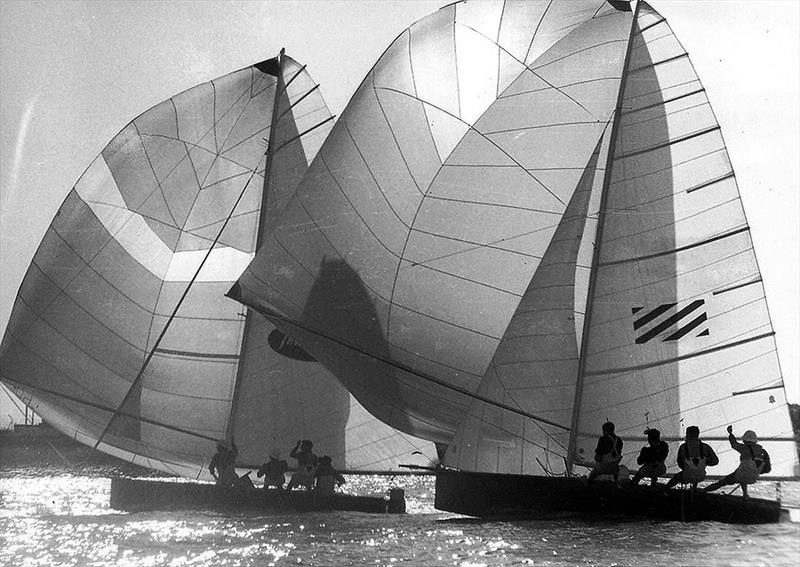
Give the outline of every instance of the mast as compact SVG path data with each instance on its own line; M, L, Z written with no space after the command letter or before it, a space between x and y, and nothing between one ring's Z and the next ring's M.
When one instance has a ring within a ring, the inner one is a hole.
M262 194L259 212L259 219L256 228L256 253L260 247L263 240L263 231L266 218L271 166L274 153L273 148L281 90L283 73L283 64L285 49L282 47L277 58L276 83L276 89L273 104L269 135L267 141L266 156ZM234 387L225 435L225 439L233 438L233 418L238 399L240 394L244 359L248 346L248 339L252 325L253 310L246 306L245 319Z
M597 266L599 262L600 252L608 191L611 180L611 172L614 156L614 150L618 133L634 33L636 26L641 2L637 2L632 19L629 37L612 125L598 215L598 222L595 235L593 257L589 277L587 296L579 356L578 370L569 439L566 468L568 474L572 474L574 463L585 372L589 330L591 325L591 302L595 291Z

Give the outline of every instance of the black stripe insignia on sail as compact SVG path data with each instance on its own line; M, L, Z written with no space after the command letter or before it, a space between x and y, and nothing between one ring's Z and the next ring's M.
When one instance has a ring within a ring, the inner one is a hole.
M632 307L632 314L637 316L633 323L634 330L637 334L635 340L636 344L643 344L661 335L667 334L663 341L676 341L699 329L697 337L709 335L709 331L705 324L707 320L707 312L702 308L706 300L698 299L675 311L674 309L678 307L678 303L668 303L660 305L644 313L644 307Z

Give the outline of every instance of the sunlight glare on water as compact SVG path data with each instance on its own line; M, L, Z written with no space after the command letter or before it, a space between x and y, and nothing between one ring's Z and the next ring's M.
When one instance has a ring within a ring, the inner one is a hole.
M347 491L358 493L384 493L390 487L405 487L409 513L402 515L343 512L269 515L261 513L217 513L206 511L170 511L123 513L109 508L110 481L106 478L69 475L43 476L4 474L0 479L0 565L31 567L58 565L182 566L341 565L389 565L484 567L520 565L555 566L580 565L626 566L731 565L796 567L800 551L800 525L788 523L763 526L734 526L716 523L687 524L643 520L589 521L580 520L488 522L437 512L433 507L433 480L429 477L348 477Z

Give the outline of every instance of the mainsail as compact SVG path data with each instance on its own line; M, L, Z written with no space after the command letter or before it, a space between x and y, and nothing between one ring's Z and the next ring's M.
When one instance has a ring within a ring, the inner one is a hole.
M564 474L580 455L589 460L602 422L611 418L625 437L642 439L645 426L658 427L671 442L679 441L686 426L696 424L723 457L721 469L732 470L734 455L727 447L725 425L756 429L773 457L773 475L797 475L797 455L765 297L733 171L714 115L688 57L663 17L642 1L633 13L627 1L455 2L411 26L392 43L358 89L254 259L235 286L235 297L263 313L333 372L371 413L400 430L449 445L443 462L465 470L534 474Z
M306 68L284 54L192 88L149 109L123 128L94 160L70 192L45 235L22 284L0 349L1 379L49 423L78 440L141 465L185 476L203 476L217 441L233 437L240 449L240 463L259 464L271 448L291 449L298 437L313 439L317 452L330 455L339 468L391 470L418 450L429 456L435 452L429 444L394 431L371 417L321 365L261 317L223 296L253 256L262 235L285 206L334 121Z

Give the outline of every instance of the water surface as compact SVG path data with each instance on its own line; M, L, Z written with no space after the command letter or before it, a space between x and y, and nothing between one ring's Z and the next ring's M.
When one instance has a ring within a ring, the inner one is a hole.
M219 513L195 511L174 511L123 513L109 508L110 479L90 474L40 472L23 469L0 473L0 565L18 566L89 565L151 566L221 565L228 566L287 565L340 566L344 565L495 566L528 565L561 566L571 565L626 566L796 566L800 560L800 524L789 523L755 526L738 526L711 522L688 524L676 522L631 520L585 521L581 520L488 522L437 512L433 507L433 479L429 477L348 477L347 490L360 493L384 493L391 485L406 488L408 513L404 515L379 515L349 512L266 515L262 513ZM782 497L790 500L800 493L800 483L782 483ZM764 483L757 489L764 495L775 495L775 486Z

